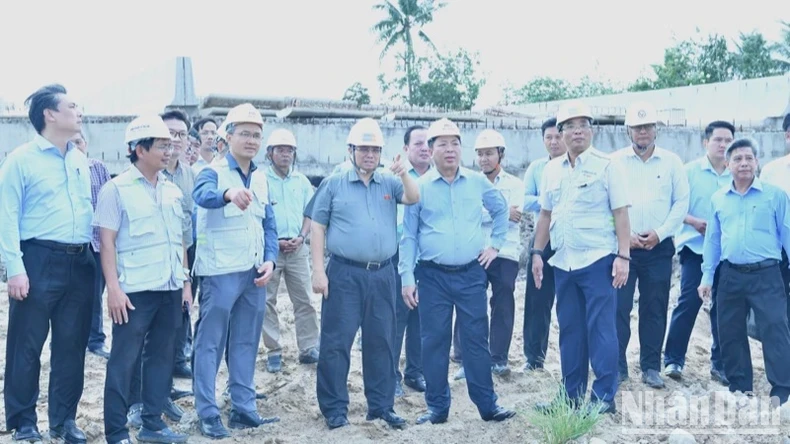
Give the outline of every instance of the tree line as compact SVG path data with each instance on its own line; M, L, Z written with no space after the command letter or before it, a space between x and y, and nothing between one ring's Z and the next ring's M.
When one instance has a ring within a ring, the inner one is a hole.
M619 85L585 76L575 83L561 78L537 77L519 86L511 84L504 85L500 105L513 105L611 94L628 91L643 91L781 75L790 72L790 22L781 20L782 36L780 42L770 42L758 31L740 34L737 40L730 42L720 34L702 35L699 30L689 39L676 41L672 47L665 49L663 63L651 65L649 72L627 85ZM446 4L435 0L384 0L372 7L382 13L382 18L370 29L382 49L380 58L395 57L395 72L388 75L383 73L378 76L378 87L387 100L415 106L431 106L451 110L468 110L473 107L485 82L481 73L479 54L469 52L462 48L445 53L439 52L431 39L423 29ZM360 104L370 104L370 92L358 81L346 90L342 100L353 100ZM427 49L420 54L416 48L418 41Z

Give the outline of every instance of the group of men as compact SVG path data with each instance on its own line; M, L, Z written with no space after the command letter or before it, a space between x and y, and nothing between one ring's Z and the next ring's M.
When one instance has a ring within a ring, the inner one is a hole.
M704 131L705 156L684 166L678 155L655 145L659 120L652 105L640 102L629 107L625 122L631 145L608 155L592 147L593 115L582 102L569 102L541 127L548 157L531 162L523 181L501 168L507 145L499 131L483 130L473 144L480 173L463 167L461 130L447 118L406 130L403 151L383 168L384 135L375 119L357 120L347 136L349 160L315 189L294 167L298 145L292 133L282 129L272 131L265 146L268 165L260 169L254 160L264 143L261 113L249 103L234 107L221 124L206 118L194 124L179 110L134 119L124 135L131 166L112 180L101 162L88 158L79 109L61 85L49 85L29 96L29 116L38 136L12 152L0 169L0 252L8 266L10 304L5 379L6 424L19 442L40 440L35 411L41 351L52 326L49 410L50 436L71 443L87 442L74 421L83 386L85 350L108 358L104 398L105 437L108 443L130 443L128 427L138 428L139 442L186 442L188 436L168 428L161 415L177 421L183 413L173 401L192 393L174 389L173 377L191 378L201 434L213 438L229 437L216 400L216 376L224 356L229 371L230 428L255 428L279 419L260 417L256 408L255 363L261 334L267 351L266 370L276 374L283 366L276 301L280 281L284 279L294 308L299 363L317 363L317 401L329 429L348 426L348 377L352 344L360 328L367 420L382 420L395 429L407 425L393 408L405 385L425 395L427 410L415 423L445 423L450 412L449 359L463 363L455 379L466 379L469 396L484 421L504 421L516 413L498 405L492 375L507 376L515 312L515 285L522 248L529 249L523 335L527 371L544 367L552 309L556 297L562 375L567 398L578 407L586 397L589 366L596 375L590 398L601 412L614 412L618 384L628 379L627 354L635 289L639 288L639 351L642 382L662 389L662 350L665 376L680 380L693 324L704 299L713 299L711 376L734 391L752 391L752 374L745 320L751 308L762 340L771 394L784 404L790 394L787 282L790 241L789 157L773 162L756 178L758 147L750 139L735 139L735 128L727 122L712 122ZM681 294L665 339L673 255L678 252L682 264ZM105 286L113 329L111 350L104 348L101 301ZM523 214L532 214L536 222L530 245L521 245L519 228ZM190 307L198 298L200 311L192 333ZM311 291L322 296L320 329ZM401 375L399 363L405 341L406 367ZM789 117L783 124L790 147ZM190 160L188 144L201 156ZM537 405L544 410L564 398Z

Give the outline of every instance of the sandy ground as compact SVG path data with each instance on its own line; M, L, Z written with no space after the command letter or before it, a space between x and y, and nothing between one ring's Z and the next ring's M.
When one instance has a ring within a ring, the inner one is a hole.
M413 421L425 408L423 395L406 388L406 396L396 400L395 410L412 424L404 431L389 430L382 421L365 422L366 407L361 376L361 353L354 347L349 382L351 427L328 431L319 412L315 395L315 366L298 365L293 326L293 312L283 284L278 307L281 315L285 348L283 373L273 375L265 372L265 355L262 349L257 360L256 388L267 393L270 399L257 402L263 416L279 415L282 422L250 431L234 431L228 442L297 443L319 442L334 443L412 442L471 443L495 442L499 443L542 442L540 432L530 424L526 413L535 402L551 399L560 378L557 325L554 321L545 371L525 373L522 345L523 306L525 282L523 269L517 287L517 306L516 325L510 356L510 366L514 370L508 378L494 378L500 404L518 410L519 416L504 423L487 423L482 421L467 395L465 382L451 380L459 365L451 363L450 374L453 402L449 421L442 425L413 425ZM703 396L725 388L709 380L709 322L706 314L701 310L691 341L683 381L677 382L667 379L667 390L652 391L641 383L638 372L638 339L635 306L632 318L633 338L629 349L630 381L621 386L621 392L638 391L637 395L652 393L656 398L676 393ZM102 399L106 360L87 354L85 389L76 420L89 437L89 442L103 442ZM608 416L589 434L575 441L581 443L597 437L609 443L664 442L674 427L663 425L645 426L651 433L632 433L622 412ZM692 429L698 442L782 442L790 430L784 425L766 435L743 436L737 427L719 426L714 434ZM192 397L177 401L188 414L174 428L191 433L190 443L212 442L199 434ZM46 344L42 358L41 395L38 407L39 427L43 434L49 429L46 420L49 348ZM760 394L767 394L770 388L765 377L760 343L752 342L752 352L755 369L755 390ZM8 309L5 284L0 284L0 357L4 356ZM223 363L218 380L218 392L223 389L228 375ZM678 297L677 272L670 305L670 313ZM176 380L179 387L188 389L190 381ZM108 336L111 332L109 319L104 320ZM11 442L10 436L3 434L0 442ZM219 405L226 416L229 405ZM618 399L618 407L624 411L624 404ZM313 302L320 308L320 302L317 296ZM0 405L0 418L5 413Z

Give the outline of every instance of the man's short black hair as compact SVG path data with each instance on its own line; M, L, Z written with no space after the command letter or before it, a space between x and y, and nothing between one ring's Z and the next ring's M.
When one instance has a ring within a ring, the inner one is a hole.
M406 131L404 135L404 145L409 145L412 132L416 130L423 130L427 129L423 126L419 125L414 125L409 127Z
M29 107L28 117L37 133L41 133L47 124L44 117L44 111L48 109L57 111L60 100L60 95L67 94L67 90L61 84L52 84L43 87L34 92L25 100L24 104Z
M545 133L547 129L558 126L557 125L557 121L556 117L552 117L544 122L541 126L542 137L543 136L545 136Z
M191 128L191 124L187 115L184 111L178 109L174 109L160 114L160 118L164 121L171 120L179 120L185 123L188 132Z
M147 138L145 139L141 139L136 141L132 141L129 145L130 154L128 156L131 164L133 164L139 160L139 158L136 153L136 148L138 145L144 147L142 148L149 152L155 141L155 138Z
M734 141L729 145L726 151L726 158L729 159L733 151L737 149L744 148L750 148L755 158L758 158L758 148L757 143L753 140L749 138L742 138Z
M782 127L784 131L788 131L788 128L790 128L790 113L786 114L783 121L783 125Z
M734 125L729 122L725 121L713 121L706 126L704 133L705 134L704 139L710 139L715 129L726 129L730 131L732 136L735 137L735 129Z

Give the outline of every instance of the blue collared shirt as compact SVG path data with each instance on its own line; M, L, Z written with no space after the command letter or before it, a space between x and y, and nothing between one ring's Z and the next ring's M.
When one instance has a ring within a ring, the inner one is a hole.
M397 251L397 204L402 202L404 188L400 178L388 173L383 173L377 170L373 173L367 187L360 178L356 169L350 169L326 178L321 184L315 196L312 220L326 227L326 249L331 253L357 262L382 262L394 256Z
M429 171L418 180L420 191L420 201L406 208L403 223L403 236L400 242L400 257L399 272L402 278L402 287L415 285L414 270L417 260L431 261L449 266L466 264L476 259L486 246L486 240L483 234L482 223L483 207L487 210L493 221L490 245L497 249L501 249L506 239L509 211L505 198L483 174L460 167L452 183L448 183L436 169Z
M402 238L403 230L403 220L405 212L405 205L399 204L397 208L397 228L398 242ZM408 172L414 179L419 179L420 175L414 168L410 168ZM429 168L426 172L431 170L434 166L429 166Z
M686 164L685 169L689 183L690 193L688 214L709 222L712 210L711 203L711 198L716 191L731 184L732 178L730 171L725 168L721 175L717 173L706 156ZM695 253L701 255L703 251L703 245L704 237L691 225L683 223L675 238L676 249L679 253L685 246Z
M305 175L292 169L285 178L280 177L270 165L266 171L267 175L269 192L277 224L279 238L295 238L300 234L303 226L305 210L314 193L312 185Z
M755 178L749 189L742 195L735 190L734 185L718 190L711 198L712 214L707 226L703 248L702 285L712 286L714 271L723 259L735 264L750 264L769 259L781 260L781 249L790 250L790 198L782 189Z
M224 199L225 189L218 189L218 175L212 168L203 168L196 178L193 196L196 205L209 209L221 208L228 204ZM265 246L264 255L264 261L276 262L279 251L278 235L275 215L271 204L265 204L265 217L263 222ZM251 162L249 174L245 176L235 159L229 152L226 156L230 169L235 169L239 174L245 187L249 189L253 171L257 169L255 163Z
M40 135L36 135L32 141L17 148L8 155L0 174L0 252L6 264L8 277L26 273L19 242L33 238L71 244L86 244L92 241L92 224L91 184L89 164L86 156L69 142L64 156L53 144Z
M532 212L534 217L533 221L537 222L537 217L541 207L539 202L540 190L540 186L544 169L546 165L550 160L549 156L530 163L525 173L524 178L525 189L523 213Z

